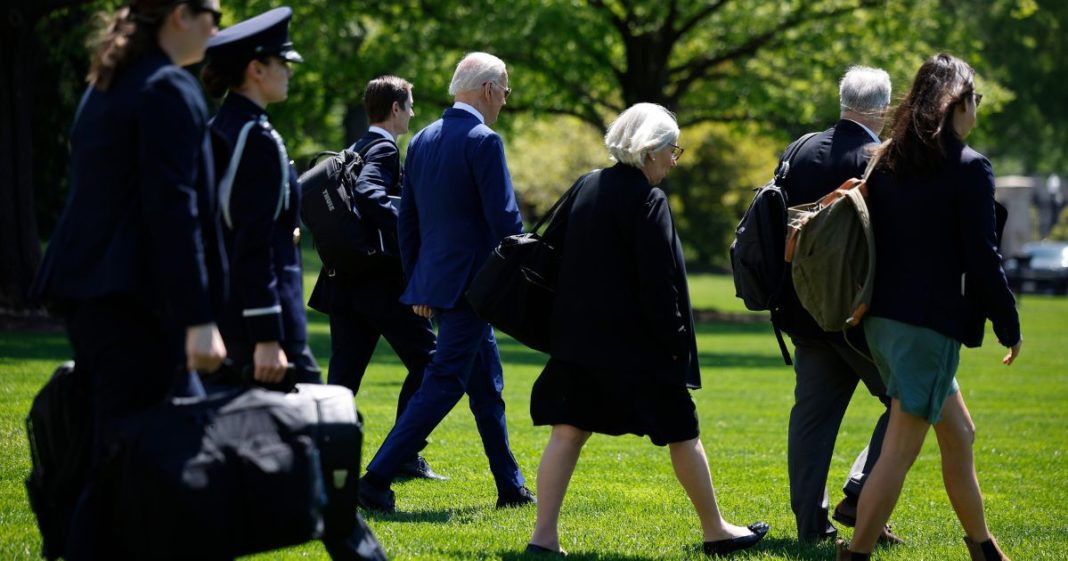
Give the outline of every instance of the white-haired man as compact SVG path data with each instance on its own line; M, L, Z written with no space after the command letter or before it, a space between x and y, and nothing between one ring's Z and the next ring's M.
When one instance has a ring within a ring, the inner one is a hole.
M860 328L849 330L847 342L841 333L823 332L797 300L792 284L787 282L781 309L773 313L776 325L789 334L795 347L795 401L789 420L788 453L791 505L796 517L799 541L806 542L834 539L838 530L828 521L829 507L826 484L835 441L845 412L858 383L863 382L870 393L887 407L875 425L868 447L860 454L843 489L845 496L834 511L834 519L847 526L854 526L856 504L865 479L878 457L886 430L890 400L875 364L852 349L867 350ZM849 179L863 175L869 156L868 148L879 140L891 94L890 76L882 69L856 66L849 69L840 82L840 120L833 127L813 136L800 147L791 164L789 173L782 185L790 205L799 205L816 201ZM901 542L885 527L881 540L890 543Z
M470 53L458 63L449 90L456 102L442 117L416 134L410 142L406 159L398 223L398 236L402 265L408 282L400 300L421 317L434 317L438 325L437 348L419 387L370 464L360 486L361 503L368 509L393 512L396 506L390 485L402 464L416 453L433 430L466 392L498 490L497 508L535 503L509 445L505 417L502 368L492 328L477 317L464 298L469 282L501 238L521 232L522 226L500 136L490 129L511 92L504 62L487 53Z

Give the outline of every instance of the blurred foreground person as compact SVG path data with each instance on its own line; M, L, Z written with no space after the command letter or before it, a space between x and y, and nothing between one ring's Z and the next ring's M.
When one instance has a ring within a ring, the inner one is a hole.
M664 191L657 187L674 167L683 150L678 145L679 129L673 114L656 104L640 103L623 112L608 130L604 140L615 166L586 175L580 182L568 220L552 324L551 358L534 386L530 405L534 425L552 425L552 432L539 466L537 522L526 552L563 555L557 527L564 496L582 448L592 433L648 435L656 446L668 446L675 473L697 511L702 528L705 554L717 555L751 547L763 538L769 526L761 521L746 528L726 523L719 511L703 446L700 441L697 414L688 390L700 387L698 357L682 251Z
M1007 560L988 530L973 458L975 428L955 379L961 344L974 348L981 344L986 319L991 319L999 342L1010 349L1003 363L1009 366L1020 353L1021 335L1016 303L1007 283L999 255L993 172L989 161L962 141L976 124L976 111L982 97L975 89L973 68L954 56L939 53L921 65L910 90L894 116L890 140L879 148L881 159L868 182L868 200L876 246L875 287L871 309L864 322L866 338L892 401L890 418L881 454L860 496L855 533L850 544L838 541L838 561L868 560L878 536L898 500L906 475L919 453L928 431L933 425L941 452L943 479L949 499L965 533L965 542L973 561Z
M87 376L94 413L94 455L91 468L94 472L112 443L115 420L159 403L171 394L198 394L199 382L191 370L215 371L227 354L215 322L225 293L226 267L218 226L212 153L207 134L208 111L196 79L180 67L202 61L208 41L216 32L220 17L218 1L132 0L129 5L101 18L104 25L92 43L93 57L85 92L71 129L70 195L35 281L33 295L54 305L64 317L79 376ZM65 558L70 560L130 558L105 517L112 499L89 484L75 511Z

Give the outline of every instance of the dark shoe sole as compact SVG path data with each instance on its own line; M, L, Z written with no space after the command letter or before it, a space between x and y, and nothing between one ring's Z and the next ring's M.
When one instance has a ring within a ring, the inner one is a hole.
M528 544L525 549L524 553L528 555L535 555L547 557L566 557L567 553L563 551L557 551L533 544Z
M768 532L770 528L768 524L764 522L757 522L747 526L752 533L750 535L724 540L720 540L709 542L704 542L703 546L703 550L706 555L713 556L722 556L737 551L749 548L760 542Z

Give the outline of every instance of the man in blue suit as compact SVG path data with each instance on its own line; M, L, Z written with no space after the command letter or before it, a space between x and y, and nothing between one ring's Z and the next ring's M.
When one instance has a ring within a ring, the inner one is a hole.
M521 232L522 226L500 137L491 128L511 91L504 62L487 53L470 53L457 66L449 90L456 103L439 119L415 135L408 148L398 222L398 235L402 264L408 282L400 300L423 318L435 317L438 325L437 351L425 371L422 383L371 462L359 490L364 508L394 513L396 503L390 485L401 464L410 458L466 392L498 490L497 508L535 503L509 447L505 415L502 368L492 328L477 317L463 296L471 280L501 238Z

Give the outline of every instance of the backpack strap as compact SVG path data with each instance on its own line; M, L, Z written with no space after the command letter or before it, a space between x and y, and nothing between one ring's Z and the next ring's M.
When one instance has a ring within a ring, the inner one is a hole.
M785 365L792 366L793 364L791 357L783 337L782 332L777 323L773 317L772 322L773 328Z
M780 158L779 163L776 169L774 178L776 184L781 184L786 178L789 173L793 158L808 141L819 133L817 132L811 132L802 136L789 147L788 150L785 150Z

